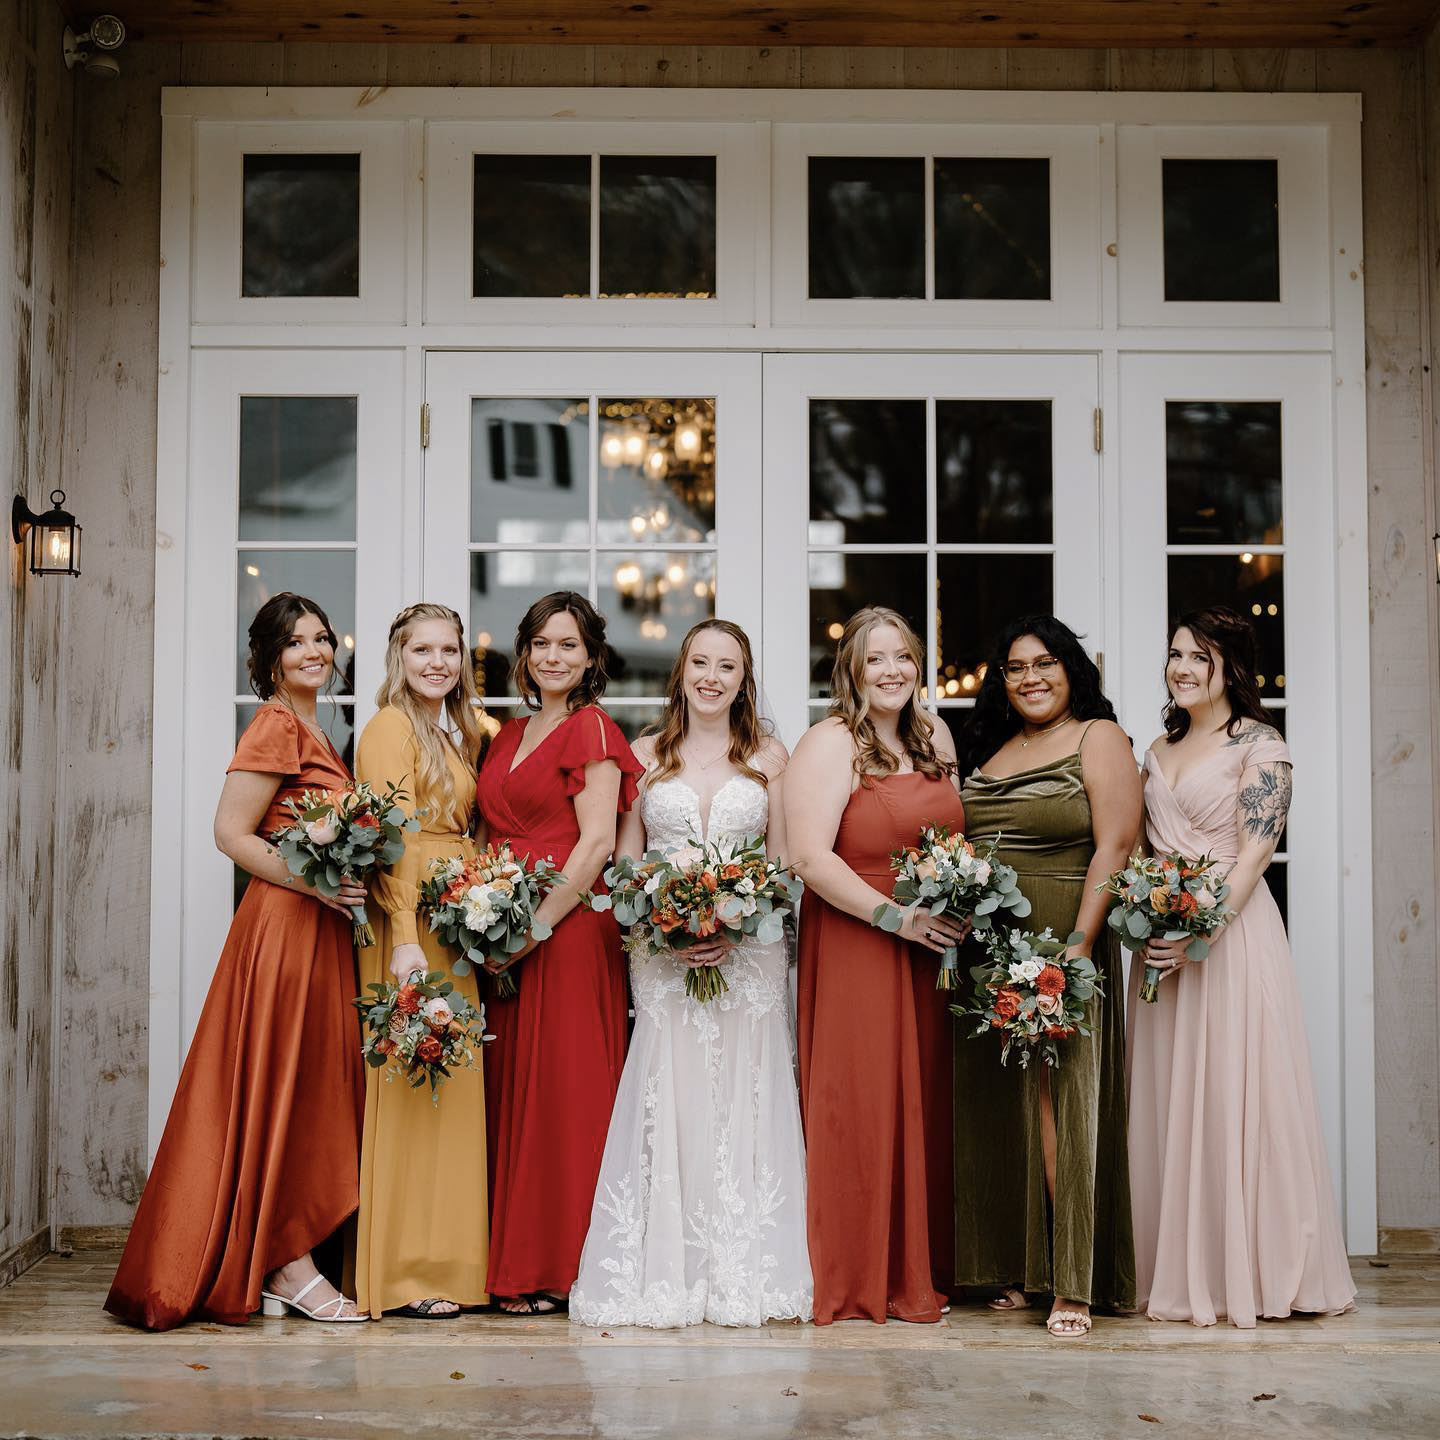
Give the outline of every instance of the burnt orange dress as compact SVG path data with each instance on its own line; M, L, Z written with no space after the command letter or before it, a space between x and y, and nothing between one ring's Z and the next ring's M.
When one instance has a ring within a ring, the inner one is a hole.
M797 982L800 1089L807 1148L809 1245L814 1281L814 1322L821 1325L846 1318L937 1322L953 1282L952 1027L945 993L936 990L939 956L836 909L810 890L802 902ZM913 841L927 822L964 830L964 809L952 782L915 773L870 777L852 793L837 831L834 853L884 895L894 886L889 853Z
M231 924L181 1076L161 1142L105 1308L130 1323L161 1331L196 1318L241 1325L260 1305L265 1274L305 1254L336 1231L357 1209L361 1118L364 1098L359 1025L351 1002L358 992L350 919L304 892L252 877ZM241 739L229 771L252 771L285 777L257 833L267 836L291 820L281 803L304 789L346 787L352 780L340 756L282 705L262 705Z

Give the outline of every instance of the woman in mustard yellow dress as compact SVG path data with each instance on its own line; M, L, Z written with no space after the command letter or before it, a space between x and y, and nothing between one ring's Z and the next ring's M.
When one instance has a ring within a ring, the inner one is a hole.
M488 1219L484 1090L482 1071L453 1071L434 1106L427 1088L416 1089L368 1068L361 1161L360 1201L354 1277L358 1307L377 1319L387 1310L415 1318L446 1318L462 1307L487 1304ZM410 797L404 808L421 814L420 830L406 833L405 853L375 881L371 919L377 942L359 952L360 985L407 979L414 971L449 971L454 958L418 912L419 890L433 860L474 854L470 833L478 759L486 735L461 618L445 606L419 603L399 613L390 629L384 682L376 699L380 708L361 734L356 756L356 777L378 787L396 781ZM458 991L479 1006L474 973L454 979Z

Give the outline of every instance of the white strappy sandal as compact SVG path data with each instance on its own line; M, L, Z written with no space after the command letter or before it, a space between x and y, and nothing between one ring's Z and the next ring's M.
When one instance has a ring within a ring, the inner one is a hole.
M284 1297L262 1289L262 1314L266 1317L282 1317L289 1308L309 1320L325 1323L355 1323L368 1321L370 1317L364 1313L346 1314L341 1313L349 1298L340 1294L313 1309L306 1308L302 1303L303 1298L325 1278L318 1273L292 1297Z

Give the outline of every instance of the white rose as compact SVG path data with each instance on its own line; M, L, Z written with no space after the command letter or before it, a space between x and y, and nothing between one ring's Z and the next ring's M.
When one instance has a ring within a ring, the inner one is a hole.
M742 895L749 896L754 894L755 888L753 880L747 875L737 882L735 886L735 893Z
M432 1026L439 1028L449 1024L453 1016L453 1010L447 1001L442 997L437 996L430 999L422 1004L421 1013Z
M482 931L488 928L494 921L494 910L488 905L470 903L464 906L464 922L465 928L475 931Z
M1199 909L1208 911L1216 907L1218 902L1215 896L1209 891L1208 887L1202 887L1195 895L1196 902Z
M1043 968L1042 962L1031 958L1010 965L1010 978L1017 983L1026 983L1033 982L1040 974Z
M976 883L983 886L990 880L992 873L992 867L988 862L980 861L975 864L973 875Z
M306 822L304 826L305 832L310 841L318 845L329 845L338 839L340 832L339 820L332 812L322 819Z
M501 868L501 874L510 879L524 875L523 867L518 864L512 862L505 865Z
M748 916L755 914L758 908L758 902L752 897L747 896L744 902L743 909L743 915Z
M702 852L693 846L685 845L672 852L669 857L673 864L681 869L685 869L693 865L702 858Z
M657 872L650 877L645 883L644 888L645 893L652 895L656 892L663 882L665 877L663 873Z
M1042 1014L1049 1016L1061 1014L1062 1004L1061 998L1057 995L1039 994L1036 998L1036 1008Z

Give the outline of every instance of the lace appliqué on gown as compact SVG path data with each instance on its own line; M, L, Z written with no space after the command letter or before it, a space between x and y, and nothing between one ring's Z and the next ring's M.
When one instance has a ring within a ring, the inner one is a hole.
M813 1297L806 1230L804 1151L795 1076L795 1052L783 945L737 944L722 967L729 989L705 1005L685 995L683 965L641 943L631 947L630 968L637 1023L610 1128L580 1273L571 1295L570 1313L579 1323L667 1328L702 1322L755 1326L772 1319L809 1319ZM672 779L647 788L641 801L649 848L677 849L703 832L698 799L687 783ZM767 790L747 777L735 776L712 799L708 838L733 843L765 832L768 816Z

